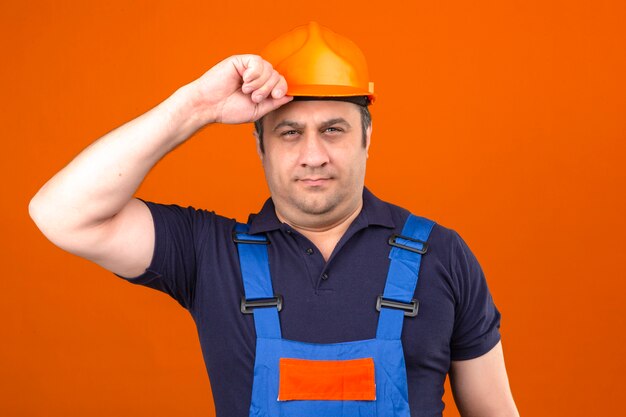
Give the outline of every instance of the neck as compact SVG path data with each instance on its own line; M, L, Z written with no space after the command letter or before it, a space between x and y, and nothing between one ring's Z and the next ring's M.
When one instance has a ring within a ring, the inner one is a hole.
M280 221L289 225L311 241L320 251L325 260L327 261L341 238L347 230L350 225L358 215L362 208L362 199L356 208L345 215L331 222L326 222L316 225L304 225L290 221L282 216L278 210L275 211Z

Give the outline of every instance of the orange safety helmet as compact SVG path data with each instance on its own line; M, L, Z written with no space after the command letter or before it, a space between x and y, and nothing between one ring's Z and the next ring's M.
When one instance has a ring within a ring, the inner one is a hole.
M311 22L307 25L298 27L287 33L282 35L267 45L261 56L273 65L278 72L285 77L288 87L287 94L291 96L324 97L344 97L365 96L369 98L370 103L374 101L374 93L373 82L369 81L367 65L364 55L355 43L343 36L339 35L315 22Z

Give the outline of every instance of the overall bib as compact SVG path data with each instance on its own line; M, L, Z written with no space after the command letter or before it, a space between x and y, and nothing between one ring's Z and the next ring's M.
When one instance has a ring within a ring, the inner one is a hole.
M404 316L417 316L418 301L412 298L416 287L421 258L428 248L427 240L434 223L426 219L409 215L401 234L390 236L390 265L383 294L377 298L376 307L380 312L377 333L374 339L332 344L316 344L282 339L278 312L282 307L282 296L274 294L269 270L267 247L268 241L264 235L247 235L247 225L238 223L232 237L238 248L245 293L240 306L243 313L253 312L257 340L250 417L409 417L407 378L401 336Z

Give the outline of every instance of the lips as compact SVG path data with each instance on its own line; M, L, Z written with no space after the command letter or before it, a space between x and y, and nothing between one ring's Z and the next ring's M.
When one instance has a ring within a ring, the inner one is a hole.
M332 178L333 177L306 177L302 178L298 178L297 180L305 185L314 187L317 186L321 186L329 182Z

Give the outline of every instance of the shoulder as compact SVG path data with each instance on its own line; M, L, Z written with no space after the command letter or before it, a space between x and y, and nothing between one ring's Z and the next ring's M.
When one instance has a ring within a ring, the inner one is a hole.
M213 234L230 234L233 229L236 222L234 219L219 215L212 211L191 206L184 206L176 204L165 204L142 200L148 207L152 215L157 235L167 235L184 233L196 238L205 238Z
M436 219L422 216L418 213L414 213L400 206L386 202L382 202L388 208L395 227L395 232L400 233L410 215L421 218L434 223L428 239L429 245L440 254L446 253L449 257L469 250L465 242L455 230L439 223Z
M400 233L410 215L418 217L434 223L428 238L429 249L427 254L424 258L425 263L435 267L442 272L445 272L445 276L453 281L462 280L469 277L482 274L479 263L468 245L456 230L441 224L435 219L422 216L418 213L413 213L407 209L391 203L386 202L382 202L388 209L395 226L394 233Z

